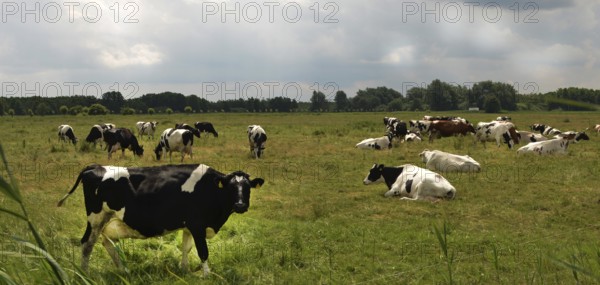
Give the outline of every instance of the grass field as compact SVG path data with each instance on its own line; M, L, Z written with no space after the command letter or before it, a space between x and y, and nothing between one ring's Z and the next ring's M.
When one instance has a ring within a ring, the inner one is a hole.
M184 163L205 163L225 173L240 169L256 177L263 177L267 183L252 193L250 210L242 215L233 214L218 235L209 241L211 277L202 279L201 272L187 273L179 270L181 233L145 240L126 240L121 243L129 273L117 271L101 244L97 243L90 262L90 277L99 284L447 284L574 284L600 283L600 137L590 133L591 140L571 145L568 155L543 157L530 155L519 157L505 146L498 148L493 143L473 145L472 138L446 138L429 143L398 144L390 151L367 151L355 149L354 145L362 139L384 135L383 116L394 116L403 120L420 119L424 113L302 113L236 114L208 113L195 115L93 116L2 117L0 141L8 158L10 168L19 182L29 212L52 253L65 268L75 269L80 260L79 241L84 233L86 220L81 186L62 208L57 208L56 203L73 185L80 170L90 163L131 167L165 164L169 161L155 161L152 151L162 130L178 122L211 121L219 133L219 138L201 138L194 141L194 158L185 158ZM385 184L362 186L362 181L374 162L392 165L411 163L422 166L418 154L425 149L437 149L459 154L468 154L482 164L482 172L474 174L448 174L444 176L458 189L455 200L435 203L384 198ZM140 139L147 154L137 159L129 150L122 159L119 152L109 161L105 151L81 146L92 124L108 122L133 129L139 120L159 122L158 133L154 140ZM49 283L49 277L38 259L12 241L11 236L30 238L25 224L0 212L0 268L21 283L36 284ZM510 113L519 130L533 123L545 123L562 130L582 130L600 122L600 113ZM245 131L248 124L262 124L269 137L263 159L255 160L250 155ZM70 124L81 142L76 146L58 142L56 131L59 124ZM497 115L474 113L452 113L476 122L493 120ZM18 207L4 196L0 196L0 205L9 209ZM194 250L190 256L193 268L200 262ZM173 163L179 163L179 154L173 154ZM6 178L6 169L0 165L0 173Z

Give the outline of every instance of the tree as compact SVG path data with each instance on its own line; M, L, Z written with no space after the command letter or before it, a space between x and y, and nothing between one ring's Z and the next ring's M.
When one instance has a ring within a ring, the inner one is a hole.
M100 103L105 106L109 110L114 113L117 113L123 106L125 102L125 100L121 93L117 91L111 91L103 94Z
M337 112L338 111L343 111L348 110L351 104L350 101L347 97L346 93L344 91L340 90L338 91L337 91L334 99Z
M184 108L184 112L187 114L193 113L192 112L192 108L191 106L187 106Z
M173 110L170 108L166 108L165 112L169 115L173 113Z
M501 105L500 101L496 96L492 95L487 95L484 101L484 109L486 113L497 113L501 111Z
M8 115L11 115L9 116L14 117L15 113L15 110L11 108L11 109L8 110Z
M327 111L328 109L328 103L325 95L321 92L313 91L313 94L310 100L311 102L310 111L320 111L322 110Z
M128 107L123 107L121 110L121 114L124 115L132 115L136 113L135 109Z
M69 109L68 113L72 115L76 115L82 112L83 107L80 105L76 105L70 108Z
M153 108L148 108L147 111L147 113L151 115L154 114L155 114L155 109Z
M403 104L403 100L402 98L398 98L393 100L387 105L387 111L401 111L402 109Z
M40 103L36 106L35 111L36 114L42 116L46 115L50 115L52 112L52 110L48 104L44 102Z
M90 115L104 115L108 113L109 111L106 107L101 104L95 103L97 104L92 104L89 108L87 113Z
M68 114L69 110L69 109L66 105L62 105L61 107L60 105L59 112L63 115L64 115Z

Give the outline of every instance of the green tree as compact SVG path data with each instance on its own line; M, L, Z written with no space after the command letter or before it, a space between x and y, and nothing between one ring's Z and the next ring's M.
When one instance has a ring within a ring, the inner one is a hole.
M391 101L391 102L387 104L387 111L401 111L402 109L403 104L403 100L402 98L398 98Z
M96 104L92 104L89 108L87 113L90 115L104 115L108 113L109 111L106 107L101 104L97 103Z
M487 95L484 100L484 109L486 113L499 113L501 110L501 105L500 101L496 96L492 95Z
M123 106L125 102L125 100L121 93L117 91L111 91L103 94L101 100L100 99L100 104L104 105L107 109L114 113L116 113L120 111L120 110Z
M187 106L184 108L184 112L187 114L191 114L192 112L192 108L191 106Z
M154 108L148 108L147 111L147 113L151 115L154 114L156 113L154 112L156 112Z
M11 108L11 109L8 110L8 115L11 115L9 116L14 117L15 113L15 110Z
M318 111L322 110L327 111L328 109L328 103L325 95L321 92L313 91L313 94L310 100L311 102L310 111Z
M48 104L44 102L42 102L38 104L35 109L35 114L42 116L52 114L52 110Z
M345 111L349 109L351 104L345 92L341 90L340 90L336 92L336 94L334 100L337 112L338 111Z
M63 115L64 115L68 114L69 110L69 109L66 105L62 105L61 107L60 105L59 112Z
M72 115L76 115L82 112L83 107L80 105L77 105L70 107L68 113Z
M121 114L124 115L134 115L136 113L135 109L128 107L125 107L121 108Z
M173 113L173 110L170 108L166 108L165 112L169 115Z

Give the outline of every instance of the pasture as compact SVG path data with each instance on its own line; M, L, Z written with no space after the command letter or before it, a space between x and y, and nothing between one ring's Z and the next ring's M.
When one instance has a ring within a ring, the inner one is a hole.
M590 140L570 145L567 156L516 156L516 150L490 143L473 145L473 137L439 139L432 142L394 144L392 151L355 150L354 145L364 139L384 135L383 116L394 116L405 121L422 117L424 113L387 113L285 113L203 114L16 117L0 119L1 142L13 173L19 182L29 213L48 245L50 252L67 268L75 269L80 263L80 240L85 230L86 218L81 185L61 209L55 204L73 185L80 170L90 163L131 167L168 164L168 158L156 162L153 151L163 130L179 122L210 121L219 133L219 137L205 136L194 140L193 159L186 157L183 163L203 163L226 173L239 169L266 180L264 186L252 192L250 210L243 215L233 214L216 237L209 241L211 276L205 280L200 272L186 273L179 269L181 232L154 239L122 241L120 245L129 273L117 271L101 243L97 243L90 261L90 277L99 284L436 284L444 283L480 284L535 284L596 283L600 275L600 137L589 130ZM386 184L363 185L362 181L375 162L393 166L409 163L424 167L418 155L424 149L437 149L458 154L468 154L482 164L481 173L443 174L457 189L456 199L436 203L385 198ZM119 151L108 161L106 151L82 146L92 124L111 123L134 130L136 121L159 121L154 140L138 138L145 151L143 158L134 157L128 149L122 159ZM0 254L0 269L28 284L47 283L48 276L34 256L11 241L10 236L30 238L25 224L0 213L0 252L24 252L20 255ZM510 113L518 129L525 130L533 123L545 123L564 131L584 129L600 123L600 113ZM268 136L263 157L258 160L251 157L246 132L248 124L262 124ZM71 124L80 142L75 146L57 141L57 126ZM495 120L497 114L447 112L475 122ZM16 208L9 199L0 195L0 204L7 208ZM195 248L190 255L193 269L200 264ZM173 153L173 163L179 163L180 153ZM0 165L0 173L6 178L6 169Z

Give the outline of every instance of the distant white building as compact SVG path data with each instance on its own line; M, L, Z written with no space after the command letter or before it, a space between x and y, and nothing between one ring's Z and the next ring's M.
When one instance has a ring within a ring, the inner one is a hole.
M469 107L468 111L479 111L479 108L477 107Z

